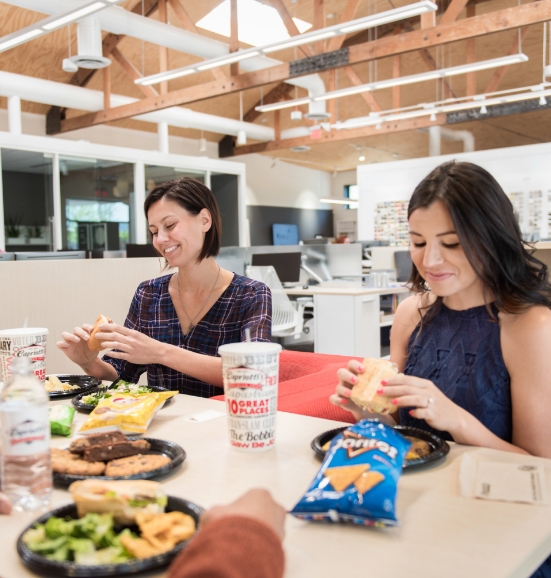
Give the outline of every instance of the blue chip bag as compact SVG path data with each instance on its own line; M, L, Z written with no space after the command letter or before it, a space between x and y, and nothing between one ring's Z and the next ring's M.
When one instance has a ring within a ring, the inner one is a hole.
M411 443L391 427L376 421L364 419L353 425L333 439L320 470L307 491L290 513L296 517L307 520L317 520L335 522L351 522L357 524L371 526L392 526L398 524L395 512L397 484L402 472L404 460Z

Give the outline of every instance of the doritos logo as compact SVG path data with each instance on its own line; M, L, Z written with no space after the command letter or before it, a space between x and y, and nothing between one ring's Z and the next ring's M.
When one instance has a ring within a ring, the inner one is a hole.
M366 438L349 431L345 431L342 438L337 441L336 449L344 448L347 452L348 460L370 451L378 450L387 455L390 459L395 459L398 453L396 448L383 441L371 438Z

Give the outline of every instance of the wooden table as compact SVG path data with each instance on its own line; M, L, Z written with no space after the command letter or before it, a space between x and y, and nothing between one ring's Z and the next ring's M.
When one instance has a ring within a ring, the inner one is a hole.
M454 444L446 460L404 474L399 483L398 514L402 526L383 530L369 528L307 523L288 516L286 522L285 552L287 557L286 578L331 578L367 575L372 578L466 578L527 578L551 552L551 508L468 499L460 497L458 476L460 456L466 451L482 452L493 458L513 462L526 459L509 453L471 448ZM249 488L266 487L285 508L291 509L306 489L320 465L310 448L310 441L321 432L339 426L338 422L279 412L276 448L257 454L241 453L229 447L225 417L202 423L186 421L186 417L210 409L225 410L225 403L178 394L176 399L159 412L146 435L176 441L187 451L187 458L182 468L162 480L168 494L184 497L204 507L233 500ZM9 517L0 517L0 577L5 578L22 578L35 576L21 564L15 549L16 539L25 526L37 516L16 513ZM69 493L56 489L53 494L52 508L70 502ZM551 460L540 460L546 465L548 489L551 493ZM54 436L54 447L67 447L68 439ZM74 431L86 419L86 414L76 413ZM163 572L150 576L165 576Z

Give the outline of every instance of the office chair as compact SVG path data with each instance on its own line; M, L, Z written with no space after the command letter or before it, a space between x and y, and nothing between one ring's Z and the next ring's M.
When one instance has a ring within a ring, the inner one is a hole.
M246 269L246 276L252 279L262 282L270 288L272 295L272 335L275 337L284 337L293 336L296 340L302 335L304 319L304 311L306 304L303 298L296 302L296 308L286 294L273 266L248 266Z

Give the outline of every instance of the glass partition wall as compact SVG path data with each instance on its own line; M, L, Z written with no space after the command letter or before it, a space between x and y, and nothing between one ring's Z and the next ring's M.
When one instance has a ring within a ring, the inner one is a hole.
M196 179L212 189L220 205L223 223L223 247L246 242L243 226L246 221L244 202L243 164L202 157L198 158L162 154L158 152L99 145L82 141L69 142L63 139L19 135L15 140L9 133L0 132L1 177L0 182L0 250L11 252L28 251L93 250L102 251L124 251L128 243L149 243L150 237L143 211L143 202L154 187L163 182L189 176Z
M69 250L81 250L92 251L96 250L111 251L124 250L127 243L135 241L134 208L134 164L107 160L63 156L59 157L62 222L62 239L63 247Z
M52 154L8 149L1 149L4 227L6 250L10 252L39 251L48 251L52 248L51 220L53 216L53 203Z

